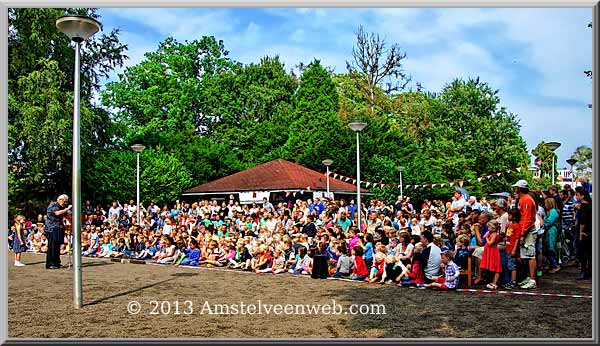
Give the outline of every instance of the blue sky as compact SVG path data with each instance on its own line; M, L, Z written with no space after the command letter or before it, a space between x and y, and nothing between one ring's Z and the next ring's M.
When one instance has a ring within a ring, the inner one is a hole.
M346 72L345 61L350 58L357 27L362 24L367 32L377 32L389 42L399 43L406 52L405 71L428 91L439 91L455 78L479 77L498 90L503 107L518 115L522 126L521 133L531 151L541 140L562 142L562 147L558 149L560 167L567 167L565 162L578 145L592 145L592 111L586 106L592 100L592 82L582 73L592 66L592 30L587 27L592 17L592 9L494 9L460 8L414 9L405 8L385 9L227 9L187 9L166 8L144 9L107 8L99 10L105 31L117 27L122 30L121 40L129 46L127 67L142 61L144 52L155 50L160 42L170 35L179 41L192 40L209 34L222 39L232 58L243 63L257 62L263 56L279 55L288 70L300 62L307 63L317 57L325 65L334 67L336 72ZM110 79L117 80L117 70Z

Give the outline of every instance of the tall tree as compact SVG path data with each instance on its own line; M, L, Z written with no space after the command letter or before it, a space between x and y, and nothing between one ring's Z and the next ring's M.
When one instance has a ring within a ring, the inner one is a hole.
M579 146L572 155L571 158L578 160L574 166L576 176L585 178L590 182L592 178L592 148L585 146Z
M150 148L161 146L165 152L175 155L185 166L197 183L213 177L203 176L207 171L200 160L204 155L200 135L210 135L214 130L214 124L220 120L220 115L206 110L211 107L210 100L203 97L204 84L211 79L229 71L237 64L229 58L223 42L211 36L204 36L198 40L179 42L171 37L160 43L156 51L145 53L145 59L136 65L128 68L119 77L118 81L108 84L106 90L102 95L102 102L114 110L115 119L129 130L124 139L124 145L140 139Z
M211 136L213 141L228 146L232 152L245 167L254 165L272 159L273 150L285 144L288 138L288 128L293 119L293 109L292 98L297 87L295 79L286 73L283 63L277 58L264 57L258 64L237 67L231 71L219 75L206 82L203 87L204 111L206 115L215 119Z
M170 202L176 199L181 191L191 187L192 181L190 174L184 166L175 156L164 151L159 145L157 148L146 150L140 154L140 193L141 201L145 206L151 200L161 204ZM93 169L90 173L88 182L94 185L93 199L99 203L109 203L115 200L126 201L133 199L136 188L136 153L130 150L109 150L94 161Z
M43 206L58 194L71 190L71 140L73 109L73 84L74 48L68 37L56 29L55 22L58 17L69 14L81 14L100 19L95 9L9 8L8 62L9 130L9 164L14 167L12 183L9 187L16 199L10 199L15 206L14 211L19 210L27 204L32 208ZM110 71L124 63L126 46L120 42L118 30L98 34L83 43L81 49L81 120L82 161L84 170L91 154L110 144L114 134L108 113L92 103L92 95L98 91L101 78L107 77Z
M346 65L350 75L360 90L365 94L369 108L370 114L374 114L378 99L381 91L388 95L403 90L410 80L403 69L403 61L407 56L405 52L402 52L399 44L395 43L388 46L387 42L377 34L373 33L369 34L365 32L363 27L359 26L356 35L356 45L353 49L352 54L352 61L347 61Z
M346 163L349 141L348 130L345 130L337 114L339 97L334 83L328 73L318 60L314 60L307 68L301 78L298 90L294 96L294 111L295 119L291 124L289 130L289 137L286 143L280 150L276 151L276 155L280 155L286 159L293 159L298 163L319 171L323 170L322 160L329 158L335 159L337 163Z
M544 141L541 141L532 151L532 153L535 157L534 162L540 168L541 177L551 177L552 173L553 161L554 161L555 176L559 175L558 174L557 167L557 154L547 148Z

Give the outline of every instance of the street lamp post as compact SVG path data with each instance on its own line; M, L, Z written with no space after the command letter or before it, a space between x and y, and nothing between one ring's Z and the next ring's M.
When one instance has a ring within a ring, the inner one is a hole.
M402 173L404 169L404 167L402 166L397 166L397 168L399 172L400 190L400 195L402 199L403 197L403 186Z
M326 182L327 186L327 198L329 198L330 190L329 176L330 172L329 171L329 167L333 162L334 161L330 159L326 159L321 162L326 166L327 172L327 178Z
M574 190L575 188L575 177L574 168L574 164L578 162L576 159L572 158L569 159L565 161L569 164L570 164L571 168L571 185Z
M81 216L81 180L80 137L80 44L100 30L101 26L100 22L90 17L84 16L71 15L61 17L56 20L56 25L57 29L67 35L75 44L74 90L74 113L73 128L72 177L73 215L72 219L73 239L74 285L73 290L74 296L73 296L75 308L82 308L82 304L81 239L81 227L82 223Z
M140 154L144 149L145 151L145 146L141 144L133 144L131 147L133 151L137 153L137 206L136 210L137 218L137 224L139 228L141 224L140 203Z
M357 214L357 222L358 230L360 233L361 221L361 212L362 208L361 204L360 181L360 146L359 133L367 126L367 122L356 121L349 123L349 127L356 132L357 148L357 209L358 207Z
M554 154L555 150L559 148L561 145L561 143L557 142L547 142L549 143L545 143L546 148L553 152L552 161L552 185L556 184L555 183L555 161Z

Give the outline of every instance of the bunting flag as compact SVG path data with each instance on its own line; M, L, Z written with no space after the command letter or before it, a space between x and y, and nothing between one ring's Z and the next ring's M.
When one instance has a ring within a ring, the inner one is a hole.
M494 173L493 174L485 175L475 178L462 180L457 182L450 182L438 183L415 185L407 185L403 187L408 188L416 188L434 187L438 186L443 187L447 185L452 187L456 184L458 184L462 187L465 182L473 183L476 178L479 183L484 179L490 179L495 176L500 176L504 174L508 174L514 172L521 172L522 168L520 166L519 168L511 169ZM373 182L361 181L360 185L368 188L370 186L379 188L383 188L387 186L394 187L394 186L400 189L404 186L397 184L387 184L380 182ZM338 179L355 185L357 184L357 180L334 172L329 172L329 176L330 175L333 175L334 179ZM310 186L306 189L310 192ZM328 173L324 173L327 177Z
M309 191L311 191L311 187L309 186L307 186L306 190Z
M285 194L286 198L290 196L291 193L289 192L290 191L286 192L286 196Z
M298 192L294 192L293 195L293 197L296 197L297 193Z

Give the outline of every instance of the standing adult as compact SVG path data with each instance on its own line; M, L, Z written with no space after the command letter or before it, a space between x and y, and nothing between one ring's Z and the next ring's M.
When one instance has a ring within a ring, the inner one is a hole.
M64 225L63 220L66 213L71 210L72 205L67 206L68 198L69 197L65 194L59 196L57 200L50 203L50 204L47 208L45 231L48 242L48 249L46 259L46 269L58 269L61 267L60 254L60 248L64 241L65 226Z
M537 288L536 280L536 269L537 265L536 256L536 241L537 235L535 223L537 212L537 207L536 203L529 193L529 189L528 182L524 180L520 180L513 185L518 201L517 205L520 212L521 217L519 222L522 232L520 236L520 258L528 263L529 275L526 279L519 283L520 288L533 289Z
M585 188L580 186L576 188L576 197L580 205L577 220L577 225L579 229L578 244L578 256L581 266L581 272L577 279L580 280L586 280L591 278L592 262L592 212L591 197Z
M466 205L466 202L460 190L455 190L454 194L454 198L450 209L453 213L453 221L456 226L458 223L458 214L463 211Z

